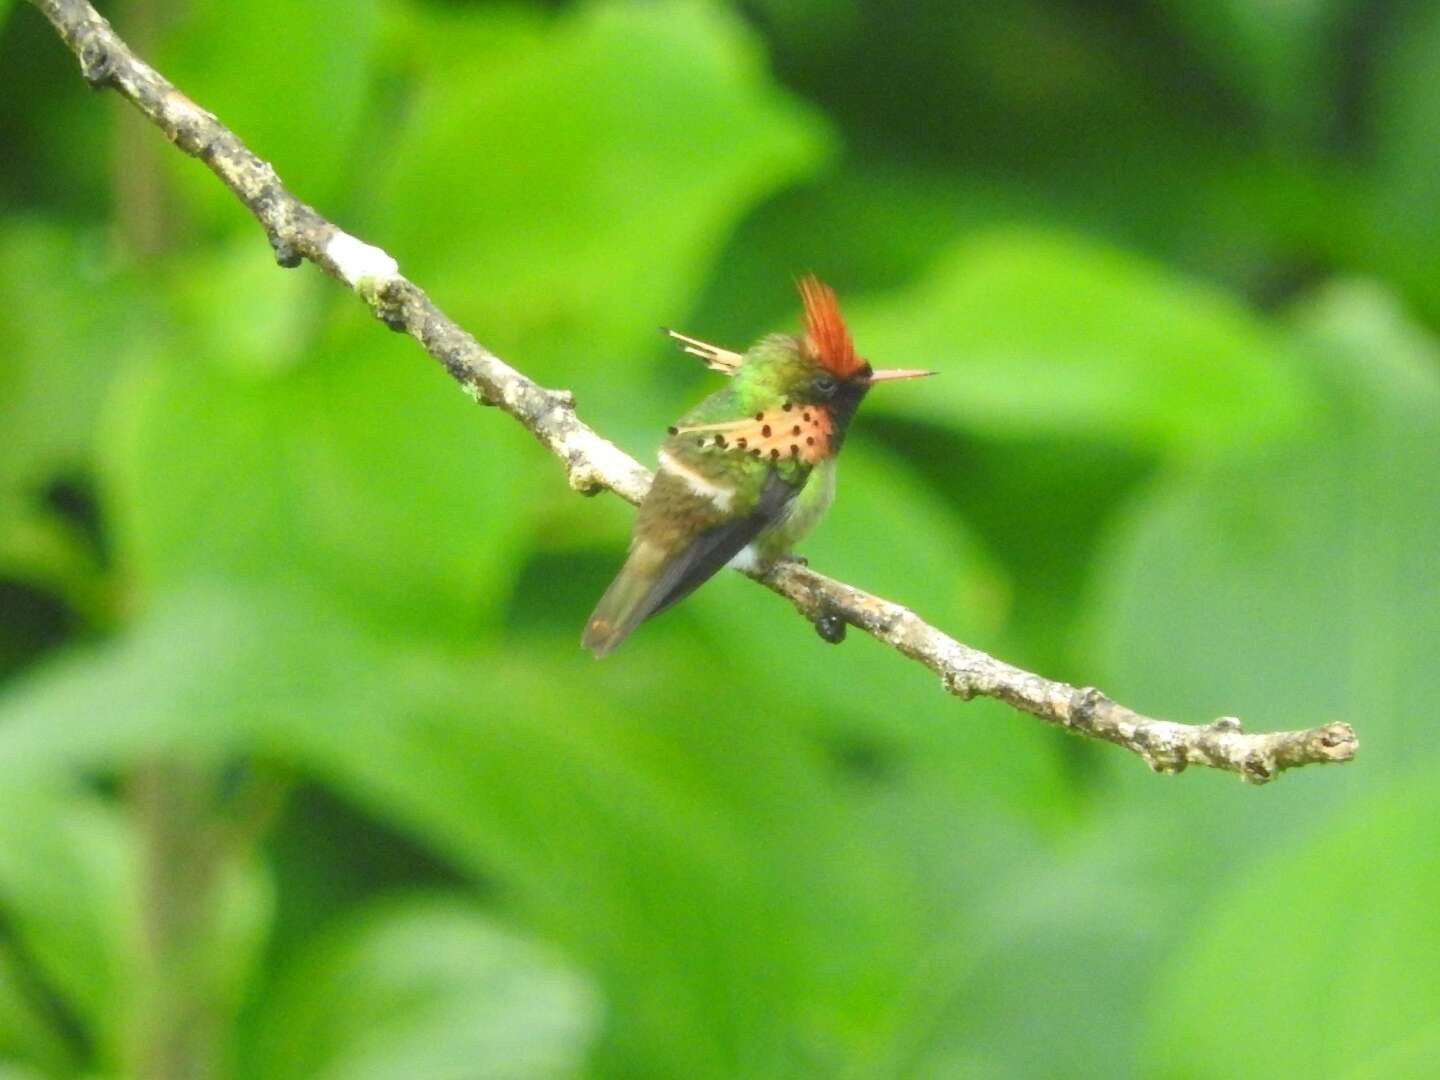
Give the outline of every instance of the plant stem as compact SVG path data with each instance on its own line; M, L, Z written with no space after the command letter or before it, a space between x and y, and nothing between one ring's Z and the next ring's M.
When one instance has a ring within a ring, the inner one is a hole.
M136 991L131 1032L134 1074L144 1080L203 1080L220 1075L223 1010L220 987L216 984L213 946L217 919L218 883L226 849L217 840L213 775L203 766L177 759L160 759L139 767L131 780L131 794L141 842L140 935Z

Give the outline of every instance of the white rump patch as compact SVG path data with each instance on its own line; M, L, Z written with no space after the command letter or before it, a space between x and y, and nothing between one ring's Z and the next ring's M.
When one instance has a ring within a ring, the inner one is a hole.
M667 452L662 450L659 455L659 463L663 470L683 480L693 493L709 500L721 511L728 511L733 501L734 489L717 484L690 468L678 462Z
M743 572L749 572L757 569L760 564L760 560L753 544L748 544L734 555L726 565Z

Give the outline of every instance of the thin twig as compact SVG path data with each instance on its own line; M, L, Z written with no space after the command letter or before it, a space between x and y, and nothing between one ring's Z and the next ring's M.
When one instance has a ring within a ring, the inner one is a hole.
M411 334L475 400L510 413L563 462L569 486L588 495L609 489L634 504L647 492L652 474L578 418L570 392L542 387L495 356L442 313L422 290L399 273L397 262L382 250L350 236L293 196L281 183L273 167L253 154L236 135L136 56L85 0L33 0L79 59L82 74L94 88L113 88L130 101L184 152L203 161L261 223L281 266L292 267L306 259L349 286L390 328ZM1230 771L1260 784L1295 766L1351 760L1359 744L1349 724L1336 722L1301 731L1245 734L1239 720L1227 716L1201 727L1149 718L1118 704L1094 688L1079 688L1029 673L958 642L903 607L789 561L753 577L788 600L832 641L850 624L930 668L949 692L963 698L989 696L1069 731L1126 747L1161 772L1178 772L1192 764Z

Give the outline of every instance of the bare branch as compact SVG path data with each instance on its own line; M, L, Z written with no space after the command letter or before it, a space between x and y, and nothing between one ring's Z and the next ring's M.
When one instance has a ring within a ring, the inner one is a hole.
M130 101L184 152L203 161L261 223L281 266L292 267L307 259L354 290L389 327L412 335L474 399L509 413L563 462L570 487L587 495L609 489L634 504L647 492L652 474L578 418L570 392L542 387L492 354L436 307L424 291L400 274L397 263L383 251L350 236L293 196L281 183L273 167L253 154L236 135L137 57L85 0L33 0L80 61L82 75L96 88L112 87ZM1192 764L1230 771L1253 783L1265 783L1287 769L1308 764L1348 761L1359 745L1350 725L1336 722L1305 730L1247 735L1233 716L1199 727L1145 717L1113 701L1097 690L1053 681L1015 667L961 643L923 621L910 610L790 561L753 577L791 602L829 640L839 641L847 625L861 629L936 673L946 690L962 698L992 697L1068 731L1126 747L1159 772L1178 772Z

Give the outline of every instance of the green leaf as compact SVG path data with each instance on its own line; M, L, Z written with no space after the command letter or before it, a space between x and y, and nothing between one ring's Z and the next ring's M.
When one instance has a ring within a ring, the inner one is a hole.
M0 1059L12 1058L32 1062L42 1071L32 1075L66 1075L75 1071L74 1053L55 1021L44 989L37 985L38 980L10 941L0 942ZM5 1065L0 1061L0 1079L6 1076Z
M863 289L894 289L908 284L943 252L971 232L999 219L1043 214L1043 201L1025 192L1008 189L985 178L852 156L813 181L775 195L745 218L718 259L695 314L682 322L677 314L670 321L702 338L742 349L765 333L800 327L801 309L792 283L799 265L812 270L835 287L847 313ZM868 352L868 342L856 342L862 352Z
M698 0L673 0L654 4L588 3L559 13L542 38L515 34L512 15L477 16L464 25L445 17L431 31L486 43L491 19L501 20L500 49L487 42L480 56L422 70L409 124L396 143L396 164L374 201L385 210L375 234L451 313L503 356L521 357L528 374L572 387L602 431L633 409L634 388L625 382L637 356L653 355L654 327L684 310L708 262L739 217L760 198L815 168L827 144L818 120L769 81L759 41L728 8Z
M604 1053L666 1075L695 1075L757 1059L815 1063L884 1059L901 1026L900 989L912 978L915 937L900 873L884 843L830 788L830 769L800 732L777 723L767 707L739 711L725 674L705 655L632 654L638 663L600 668L574 645L573 633L535 653L518 644L464 658L379 646L320 603L234 587L177 594L153 606L130 635L15 688L0 712L0 771L15 777L81 766L119 767L159 750L214 755L250 749L310 772L483 880L503 882L518 909L597 973L617 1020ZM730 996L737 983L748 986L743 1001Z
M1311 403L1278 337L1227 298L1197 283L1169 278L1158 268L1123 253L1055 235L1025 231L1000 231L981 236L946 255L923 282L888 299L853 306L853 331L876 366L927 366L941 371L918 395L894 388L873 406L902 415L917 415L994 438L1077 434L1134 449L1212 454L1222 448L1259 443L1297 427Z
M374 130L365 131L364 122L372 103L372 64L379 21L377 0L352 0L322 5L296 5L285 0L258 0L238 5L221 0L199 0L167 15L155 63L173 82L239 135L255 153L273 163L292 192L327 213L336 213L336 201L373 155ZM171 152L164 159L195 213L214 228L254 230L232 195L198 164Z
M1307 434L1261 452L1174 473L1136 504L1099 579L1099 652L1110 690L1134 707L1193 721L1238 714L1256 731L1349 719L1358 729L1367 761L1364 769L1326 777L1326 789L1392 774L1411 760L1411 702L1440 692L1440 672L1432 662L1434 642L1440 641L1440 563L1430 556L1440 547L1440 384L1434 344L1405 322L1390 299L1374 290L1354 286L1333 288L1304 313L1300 330L1330 408Z
M277 375L305 359L321 336L316 324L320 318L320 300L334 296L334 286L314 273L283 273L249 232L178 257L168 294L174 305L173 324L185 329L184 341L167 340L161 348L183 352L236 375Z
M1017 982L994 989L980 1010L999 1008L1010 994L1023 1010L1032 985L1065 986L1077 968L1109 975L1071 987L1064 1000L1102 1000L1108 988L1150 979L1155 959L1183 946L1215 906L1215 893L1260 861L1310 839L1346 797L1390 783L1416 761L1410 704L1440 690L1430 659L1440 632L1431 598L1440 590L1430 552L1440 540L1440 400L1433 346L1381 292L1354 285L1329 289L1297 316L1294 340L1323 403L1310 430L1269 446L1171 469L1131 500L1110 541L1093 590L1091 633L1080 635L1075 652L1084 677L1141 711L1191 723L1238 714L1254 732L1349 720L1359 732L1363 755L1350 766L1299 770L1257 793L1226 775L1193 769L1177 781L1159 780L1126 754L1106 748L1094 755L1100 803L1081 851L1109 863L1153 918L1131 922L1138 935L1106 947L1107 957L1049 970L1040 959L1004 960ZM1099 1068L1115 1068L1104 1049L1133 1045L1136 1034L1118 1002L1106 1031L1039 1044L1038 1056L1078 1053ZM1196 973L1193 994L1209 996L1213 1010L1243 1012L1248 1000L1227 978L1203 982ZM1161 1075L1231 1075L1203 1055L1196 1027L1195 1050ZM1151 1061L1165 1065L1163 1027L1156 1023ZM1256 958L1255 969L1267 980L1285 965ZM1311 940L1304 948L1317 965L1332 962ZM1249 1042L1239 1035L1218 1040L1238 1054ZM1229 1016L1206 1031L1229 1031Z
M1257 110L1279 145L1288 147L1299 141L1317 144L1329 133L1341 88L1341 33L1357 5L1356 0L1287 0L1283 3L1251 3L1241 0L1164 0L1163 5L1227 80L1248 99L1247 103Z
M9 686L0 701L0 773L11 780L62 775L77 769L113 770L161 753L218 756L245 748L273 723L331 724L336 717L394 708L395 697L384 692L386 654L316 597L230 585L188 589L163 597L122 633L99 646L77 651Z
M55 995L59 1010L81 1023L84 1042L93 1048L94 1064L113 1069L132 1055L147 1023L172 1024L176 988L187 1000L199 996L222 1024L231 1018L260 958L271 915L269 884L253 864L231 860L216 863L212 896L193 938L186 938L180 950L157 952L148 934L153 898L146 891L141 835L116 806L70 786L25 776L7 768L7 783L0 790L0 915L21 944L40 987ZM48 1018L24 1015L24 1002L15 987L0 992L0 1048L23 1045L36 1061L70 1064L69 1032L50 1031ZM72 729L80 717L60 718Z
M55 511L43 496L52 482L83 477L92 464L97 416L124 355L149 336L145 308L131 278L121 275L102 254L99 236L38 220L16 219L0 224L0 309L14 313L7 325L5 358L0 364L0 570L0 575L18 579L65 598L74 609L97 617L103 604L97 555L89 538Z
M1418 1024L1411 1034L1391 1043L1353 1068L1343 1073L1344 1080L1384 1080L1389 1077L1423 1075L1431 1066L1440 1052L1440 1022Z
M915 944L895 867L883 845L827 786L827 772L809 745L766 707L739 708L720 668L705 656L652 651L626 666L597 667L569 634L535 654L515 644L465 664L411 668L412 706L401 714L336 725L286 726L276 737L333 786L488 881L501 881L528 917L598 977L614 1019L600 1052L615 1070L672 1075L732 1074L747 1061L798 1061L817 1067L886 1054L900 1020L897 988L907 983Z
M464 900L439 896L376 904L348 914L304 950L266 994L255 1024L252 1049L242 1062L241 1075L275 1080L319 1078L354 1080L406 1077L566 1077L579 1073L599 1022L599 1004L586 981L548 952L504 930Z
M349 352L313 356L303 364L266 376L267 357L226 358L218 371L177 343L176 355L156 357L129 373L116 405L106 451L106 498L115 513L121 551L149 597L217 578L325 591L362 619L427 637L473 636L502 601L507 571L516 554L507 539L525 527L530 466L545 459L526 434L505 419L476 410L434 364L418 359L402 342L373 331Z
M125 825L114 810L73 790L26 783L12 776L0 788L0 906L46 983L85 1024L89 1034L113 1055L119 1046L129 945L125 929L131 926L130 892L136 887Z
M1433 824L1440 810L1434 779L1426 773L1351 810L1340 820L1331 820L1301 847L1280 851L1207 909L1208 916L1187 931L1185 943L1150 1000L1145 1075L1166 1077L1381 1076L1423 1075L1435 1061L1419 1051L1436 1046L1436 1016L1440 1008L1440 970L1432 961L1440 947L1440 922L1434 918L1433 899L1440 887L1440 850L1433 841Z
M128 283L108 267L100 256L99 239L39 221L18 219L0 224L0 246L6 253L0 264L0 309L24 315L7 320L5 363L0 365L0 456L0 506L4 497L27 491L60 471L81 469L88 464L97 414L123 348L136 332L139 320L132 306L137 300Z
M1377 69L1374 81L1374 181L1370 249L1361 256L1401 283L1419 301L1432 324L1440 313L1440 282L1434 270L1440 247L1440 227L1431 211L1440 195L1440 153L1431 134L1440 120L1440 88L1431 76L1440 39L1440 9L1433 5L1418 5L1397 11L1377 52Z
M1134 987L1149 976L1154 963L1156 935L1170 913L1160 889L1139 874L1125 847L1104 834L1087 843L1073 827L1058 845L993 826L967 832L964 843L939 846L937 869L955 880L951 934L940 938L932 978L952 987L933 1020L925 1060L963 1054L994 1063L981 1075L1046 1076L1063 1060L1067 1076L1132 1076L1136 1033L1128 1018L1134 1007ZM970 937L968 952L958 954L946 947L952 939ZM949 866L973 859L981 865L964 869ZM1046 1016L1044 1025L1034 1024L1037 1013ZM950 1075L920 1070L918 1075Z

